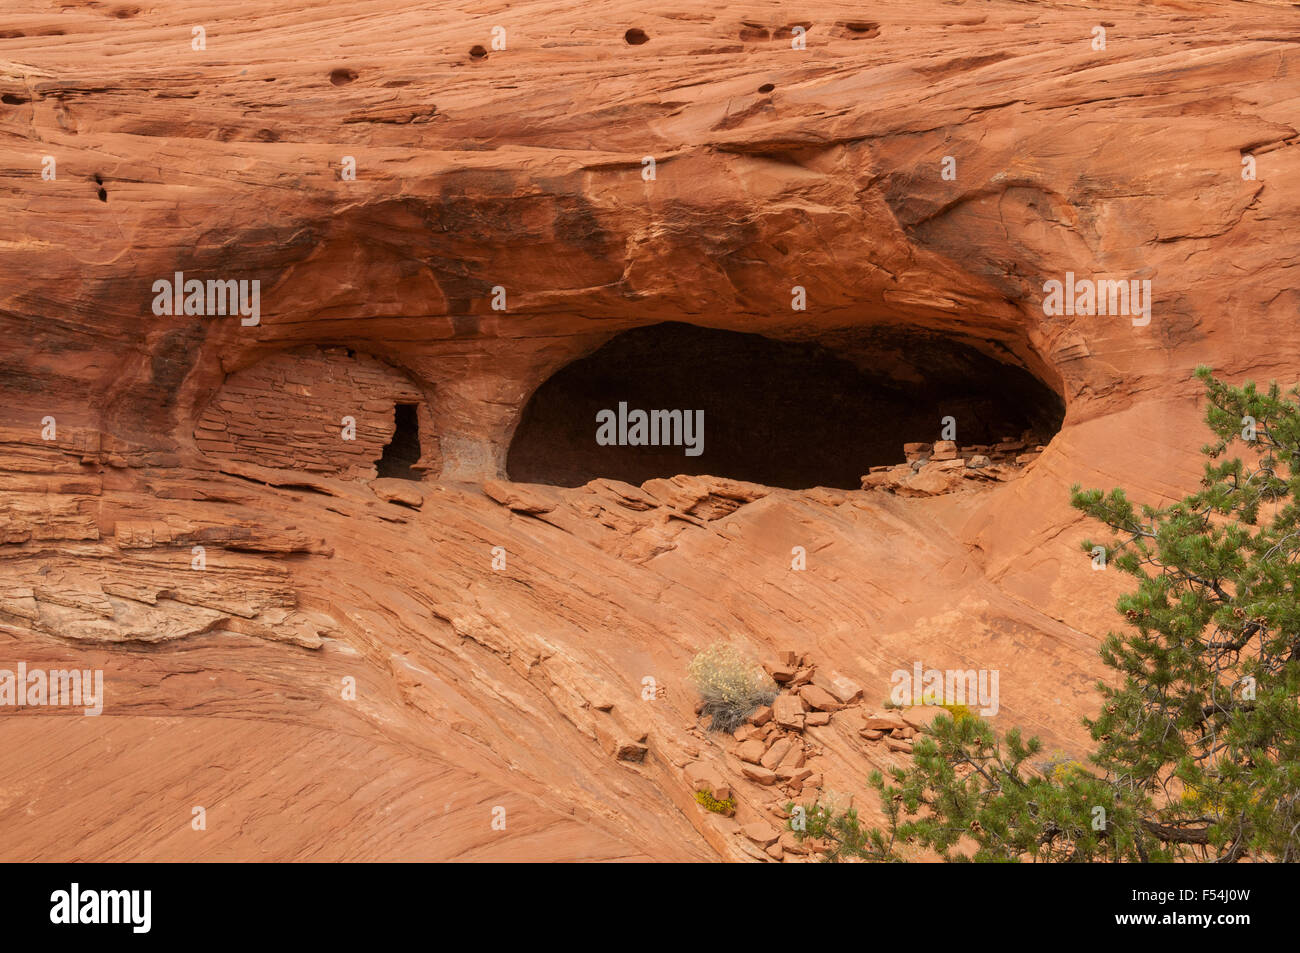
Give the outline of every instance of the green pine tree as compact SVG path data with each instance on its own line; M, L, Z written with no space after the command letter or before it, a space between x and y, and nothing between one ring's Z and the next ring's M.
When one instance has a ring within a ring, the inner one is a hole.
M1000 739L980 718L937 718L930 732L917 739L912 766L869 778L885 809L885 828L866 828L853 811L837 813L812 804L794 831L829 844L826 860L894 861L923 848L951 861L1300 861L1300 445L1300 392L1227 386L1200 367L1208 398L1206 421L1217 439L1202 449L1208 459L1199 491L1168 507L1134 506L1122 491L1072 490L1072 505L1115 532L1105 551L1109 566L1134 577L1138 586L1117 602L1128 626L1104 639L1100 656L1116 675L1099 686L1104 702L1095 718L1084 720L1097 746L1086 765L1072 762L1033 767L1042 744L1013 730Z

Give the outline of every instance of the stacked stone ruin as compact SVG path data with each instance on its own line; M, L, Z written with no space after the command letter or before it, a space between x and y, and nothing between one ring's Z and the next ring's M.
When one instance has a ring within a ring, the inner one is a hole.
M375 462L394 435L394 407L396 403L422 404L425 395L400 372L372 357L339 348L312 348L280 353L230 375L199 418L195 430L195 444L210 457L303 473L375 478ZM354 427L343 436L349 419Z
M1002 437L997 443L960 446L954 441L942 440L932 443L906 443L903 448L906 461L899 464L872 467L862 479L863 490L879 489L902 496L921 497L940 495L1014 479L1046 449L1031 430L1018 437Z

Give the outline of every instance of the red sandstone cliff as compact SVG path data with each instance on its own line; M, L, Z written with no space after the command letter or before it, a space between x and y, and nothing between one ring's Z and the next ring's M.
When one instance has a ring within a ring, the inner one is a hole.
M702 757L741 777L737 756L695 724L685 664L706 643L736 636L765 656L791 647L885 698L891 671L913 663L1001 671L1001 726L1020 725L1077 754L1118 579L1092 571L1077 544L1089 531L1065 505L1069 484L1120 485L1153 502L1182 493L1199 475L1195 366L1293 384L1300 361L1295 223L1300 220L1300 14L1289 4L907 2L714 5L701 12L607 2L416 8L386 0L205 5L9 0L0 24L0 666L101 668L107 681L103 716L20 708L0 712L1 826L10 859L707 859L758 856L744 837L693 804L687 765ZM524 405L549 377L625 330L668 320L815 344L928 386L926 361L874 349L882 334L925 334L1025 371L1064 399L1065 423L1020 477L981 491L911 499L881 491L780 489L704 478L561 489L501 483ZM1043 284L1066 273L1151 281L1151 319L1043 314ZM260 320L153 313L155 281L186 276L260 282ZM809 731L825 789L860 793L868 769L896 758L835 722ZM420 482L370 482L399 404L417 408ZM741 783L738 824L763 819L773 792ZM354 417L357 440L339 443L341 417Z

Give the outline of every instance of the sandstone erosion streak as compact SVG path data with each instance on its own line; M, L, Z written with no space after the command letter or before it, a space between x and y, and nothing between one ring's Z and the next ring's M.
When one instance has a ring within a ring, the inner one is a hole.
M1065 504L1070 483L1121 484L1153 502L1186 490L1198 477L1194 365L1292 382L1297 364L1300 19L1290 4L1057 3L876 3L866 24L857 5L752 3L659 13L599 0L569 10L526 1L485 15L372 0L143 8L9 0L0 45L0 616L4 666L103 668L107 695L102 717L27 708L2 712L0 827L10 859L764 859L780 856L762 783L738 791L737 817L719 820L696 805L687 766L724 757L717 740L696 729L685 664L705 643L739 633L763 655L807 656L861 685L867 712L884 702L890 671L913 664L1001 670L1000 726L1021 725L1078 754L1117 578L1093 572L1076 547L1086 531ZM553 374L629 329L669 320L817 345L900 374L912 358L880 341L942 341L1024 370L1063 398L1065 423L1023 474L972 492L909 496L876 490L778 489L716 474L562 488L509 483L506 456L527 401ZM781 761L775 768L850 793L911 740L817 716L815 775ZM1152 321L1042 313L1042 284L1066 274L1152 281ZM199 279L260 281L260 321L152 313L152 284L179 271ZM807 27L807 50L789 48L793 25ZM355 417L356 442L341 443L342 415ZM1108 49L1089 46L1096 24L1107 23ZM789 570L794 546L809 554L805 572ZM207 809L207 830L191 830L193 807Z

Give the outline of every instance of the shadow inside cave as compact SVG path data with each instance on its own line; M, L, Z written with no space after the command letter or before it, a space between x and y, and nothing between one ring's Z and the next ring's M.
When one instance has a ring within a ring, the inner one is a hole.
M904 462L903 443L941 439L942 419L951 416L961 445L984 444L1032 430L1035 443L1045 443L1060 429L1065 404L1057 393L1023 368L999 362L971 346L934 333L904 328L877 328L835 341L834 351L821 343L781 341L755 334L667 323L622 332L591 354L560 369L537 389L524 409L507 457L508 476L515 481L575 487L601 477L633 483L680 474L707 474L797 490L818 486L856 489L869 467ZM688 452L699 438L691 428L702 410L703 431L698 456ZM673 417L651 411L680 411Z

